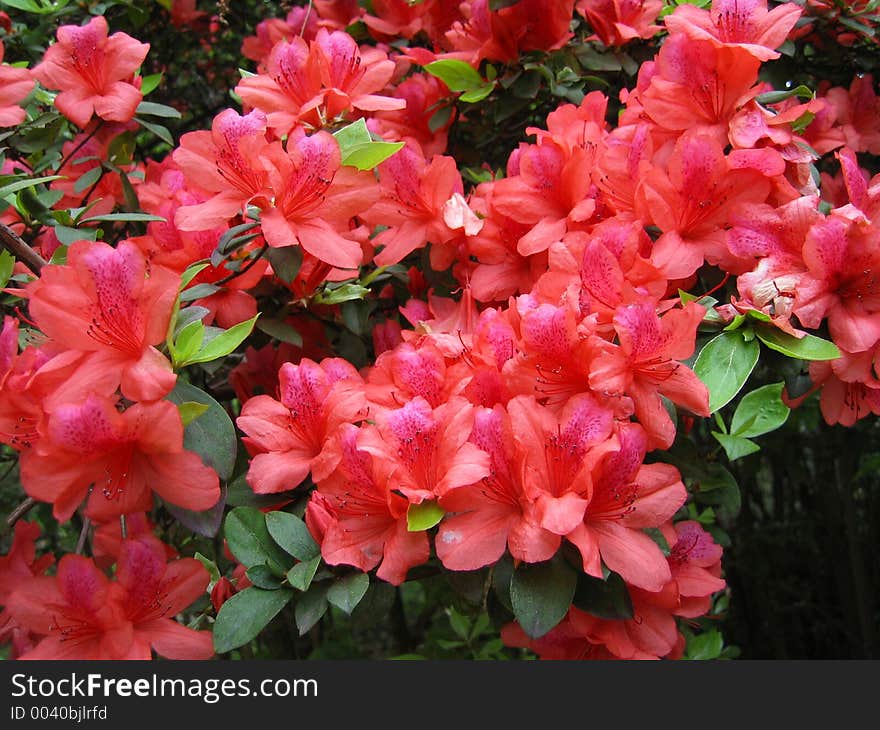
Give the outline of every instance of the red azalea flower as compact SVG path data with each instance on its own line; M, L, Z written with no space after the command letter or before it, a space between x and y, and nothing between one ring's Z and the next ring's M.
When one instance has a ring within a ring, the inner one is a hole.
M57 30L57 42L46 50L42 62L33 69L34 77L47 88L60 90L54 104L62 114L80 127L85 129L94 114L107 121L126 122L132 119L142 98L140 87L133 84L133 76L143 62L149 49L149 44L141 43L124 33L118 32L108 38L108 25L104 16L95 16L84 26L64 25Z

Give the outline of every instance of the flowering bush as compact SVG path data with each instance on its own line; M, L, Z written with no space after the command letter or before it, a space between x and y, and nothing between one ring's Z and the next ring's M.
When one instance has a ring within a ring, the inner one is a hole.
M880 107L871 73L856 73L855 58L876 53L874 4L661 3L588 0L309 2L258 22L248 36L233 33L228 7L172 0L147 9L117 0L68 6L66 0L2 0L0 131L0 272L7 311L0 336L0 428L13 539L0 564L0 638L13 658L98 658L401 655L483 658L710 658L736 656L713 624L728 604L722 551L742 499L729 463L746 458L816 390L825 422L848 426L880 410L880 283L880 177ZM151 31L186 45L193 67L154 54ZM200 98L179 85L195 75L216 94ZM844 63L833 78L820 60L826 51Z

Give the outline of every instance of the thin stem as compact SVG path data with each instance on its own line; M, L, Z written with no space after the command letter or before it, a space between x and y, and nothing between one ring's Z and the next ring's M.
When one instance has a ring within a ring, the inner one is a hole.
M32 498L28 497L15 508L6 519L6 523L7 527L12 528L18 520L25 516L35 505L36 501Z
M88 517L84 517L82 528L78 539L75 551L76 555L81 555L83 553L87 536L91 526L91 522Z
M123 540L127 539L127 527L126 518L124 514L119 515L120 524L121 536Z
M313 4L311 0L309 0L308 4L299 35L299 36L303 38L307 25L312 9Z
M55 172L57 173L73 158L80 149L92 139L103 126L104 120L100 119L95 126L74 148L66 157L62 159L61 163Z
M232 272L231 274L215 282L214 285L219 287L246 273L266 254L267 247L263 246L259 251L257 255L246 265L241 270Z
M42 268L48 263L32 248L10 228L6 224L0 223L0 244L18 259L24 263L34 274L39 275Z

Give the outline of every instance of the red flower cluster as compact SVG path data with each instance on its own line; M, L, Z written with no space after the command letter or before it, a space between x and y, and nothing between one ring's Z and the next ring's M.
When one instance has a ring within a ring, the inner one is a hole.
M67 554L47 577L50 558L36 559L34 525L19 523L12 551L0 563L0 634L22 657L148 658L152 649L169 658L210 656L210 638L170 620L205 590L205 569L194 559L172 560L144 515L157 493L168 504L199 512L220 499L218 475L184 446L181 413L166 397L175 386L174 325L180 317L230 327L255 317L264 291L283 292L285 314L325 285L358 277L364 265L390 272L421 248L434 271L450 271L460 289L446 296L411 268L409 301L374 321L375 360L361 370L335 354L318 326L296 324L305 344L249 348L228 377L242 406L236 422L250 458L246 483L261 496L312 487L305 518L327 564L352 566L396 585L433 556L449 571L475 571L510 556L517 565L568 560L591 581L617 575L632 603L632 618L611 620L572 606L560 625L536 640L511 623L503 640L553 658L653 658L681 656L684 641L675 619L704 616L719 589L721 548L697 522L679 517L688 495L678 470L660 459L676 438L678 417L709 416L709 392L687 364L707 308L682 296L707 264L735 277L738 295L715 311L726 322L750 312L792 337L826 325L843 357L810 366L827 422L848 424L880 409L880 288L873 271L880 253L880 177L869 180L856 154L880 154L879 105L869 75L804 102L759 80L761 64L776 58L803 11L796 4L715 0L708 10L684 3L661 21L668 34L654 59L643 64L616 125L608 124L608 99L598 91L559 107L508 156L505 174L466 190L456 159L445 154L449 121L436 127L431 114L451 93L439 78L415 69L436 61L509 63L530 51L559 49L571 39L574 13L587 20L603 45L615 46L659 33L660 1L524 0L514 3L373 0L368 13L356 2L317 1L259 26L242 51L259 66L234 89L245 108L220 112L208 130L189 132L163 161L117 160L111 176L102 165L142 99L137 75L149 46L109 30L103 18L59 29L57 40L33 71L0 65L0 126L19 124L34 80L59 92L53 103L82 133L65 145L53 189L64 209L86 208L95 222L135 196L150 219L144 234L115 243L79 239L21 290L38 341L19 348L19 319L6 316L0 336L0 441L20 452L22 487L63 522L80 509L97 525L94 560ZM399 142L398 149L372 167L351 162L341 141L355 124L372 142ZM204 295L180 309L181 274L196 263ZM810 166L833 151L842 171L817 183ZM361 21L377 42L360 45L343 29ZM174 4L180 25L201 18L190 2ZM62 243L50 228L36 242L47 257ZM234 591L223 577L211 593L216 608ZM429 40L432 49L391 45L398 38ZM24 223L11 208L2 218L19 231ZM288 253L298 262L288 277L279 262ZM228 251L233 226L245 232ZM131 515L125 537L116 518Z

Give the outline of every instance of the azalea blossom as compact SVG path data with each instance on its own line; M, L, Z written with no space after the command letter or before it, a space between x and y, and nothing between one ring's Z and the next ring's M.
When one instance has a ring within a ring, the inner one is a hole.
M54 341L82 355L76 374L53 396L53 402L72 401L92 390L111 395L119 385L123 395L133 400L146 401L160 399L174 387L176 377L167 358L154 347L165 340L172 308L177 295L179 276L160 266L147 267L143 254L133 242L123 241L115 248L101 242L77 241L69 247L67 264L46 266L41 273L41 278L29 284L24 293L28 299L30 313L39 328Z
M35 84L31 71L27 69L13 67L2 63L5 51L4 44L0 40L0 83L0 127L10 127L21 123L25 118L27 112L18 104L31 92Z
M168 659L208 659L214 654L210 632L193 630L177 623L173 618L204 592L209 576L198 560L187 558L167 564L161 543L130 540L123 545L117 566L115 580L111 581L86 557L70 554L60 560L56 577L34 577L16 589L10 598L8 608L15 620L42 638L21 659L151 659L151 648Z
M142 43L120 31L108 37L109 28L106 19L101 15L92 17L85 26L64 25L57 30L57 43L48 48L41 62L33 70L34 77L47 88L61 90L55 99L55 105L61 113L81 128L86 128L94 113L103 120L122 122L131 120L142 97L139 85L134 84L134 74L142 64L149 50L149 44Z
M120 414L113 399L105 396L89 395L83 403L59 406L50 414L45 436L21 458L21 480L25 491L36 500L53 503L53 516L60 521L68 520L82 502L87 500L85 515L97 522L105 522L124 514L151 509L153 490L169 503L196 511L205 510L215 505L221 495L216 472L204 464L198 455L183 448L183 428L177 407L169 401L133 405Z
M343 423L357 421L366 414L366 403L360 376L351 364L340 358L328 359L318 363L306 358L297 365L285 362L279 373L280 402L268 395L258 395L248 400L237 420L238 427L245 433L244 443L253 456L248 472L248 482L255 492L263 494L283 491L297 487L310 472L316 480L324 478L334 466L340 455L330 448L327 441Z

